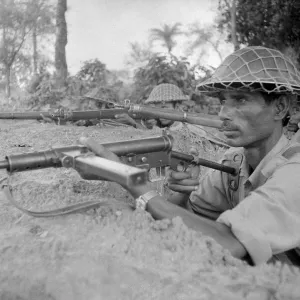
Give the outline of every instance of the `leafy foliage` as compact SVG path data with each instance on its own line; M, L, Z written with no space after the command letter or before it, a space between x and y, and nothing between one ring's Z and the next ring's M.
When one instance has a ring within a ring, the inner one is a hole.
M126 60L126 64L130 67L137 68L142 66L149 61L149 59L153 56L153 52L151 50L151 45L143 44L136 42L132 42L134 43L130 43L130 51L128 56Z
M186 34L190 39L188 50L188 54L190 55L197 50L200 50L200 53L198 55L198 62L200 62L201 58L207 54L208 50L212 50L217 54L221 63L223 61L223 57L221 49L224 43L225 38L223 33L218 29L216 25L202 26L200 23L196 22L190 25L188 30Z
M152 28L150 31L150 40L151 42L156 41L161 41L163 45L167 48L168 52L171 53L171 52L176 45L175 37L179 35L182 35L184 33L180 30L181 24L177 23L173 25L164 24L161 28Z
M138 69L134 76L135 90L132 97L136 102L140 102L148 97L153 88L157 85L163 83L169 83L174 84L180 88L185 94L189 94L194 91L196 81L195 79L195 75L189 64L185 58L180 59L173 55L156 55L151 58L146 66Z
M97 59L92 59L94 60L89 60L84 62L83 65L80 70L76 75L77 78L84 82L87 89L95 88L96 86L103 85L107 84L109 71L106 69L106 65L101 62Z
M22 1L16 0L0 0L0 28L2 33L2 37L0 45L0 63L6 76L6 90L8 97L10 94L10 80L16 78L18 82L21 77L26 78L30 77L31 68L30 67L30 57L26 51L26 42L34 31L36 36L44 32L50 33L50 21L51 17L50 10L51 6L47 4L45 0L26 0ZM44 26L43 30L40 28ZM52 32L54 32L53 27L52 28ZM22 74L16 74L22 72Z
M259 1L245 0L237 0L236 13L236 25L237 35L239 43L252 46L260 45L273 48L276 48L284 52L287 48L291 47L295 51L299 64L300 62L300 21L299 17L300 13L300 4L299 0L263 0ZM230 12L226 5L225 5L219 7L223 17L219 24L219 28L225 28L229 26L230 22ZM227 38L230 39L230 34Z
M100 98L106 100L114 101L118 102L119 98L118 94L120 90L123 86L123 82L119 80L117 75L113 72L106 69L106 65L97 59L93 59L85 62L75 77L81 82L82 86L82 93L84 94L92 90L93 90L93 97Z

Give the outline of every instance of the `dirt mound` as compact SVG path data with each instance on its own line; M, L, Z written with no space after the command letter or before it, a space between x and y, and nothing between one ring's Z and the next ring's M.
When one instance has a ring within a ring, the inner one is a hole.
M17 200L26 207L35 210L45 210L83 201L98 199L102 201L108 201L109 205L76 214L53 218L36 219L25 215L10 205L1 193L0 206L0 266L0 299L143 299L299 299L300 291L300 270L280 264L251 267L240 261L235 259L225 250L211 239L187 228L179 217L172 220L154 221L147 212L133 211L129 204L132 203L132 197L116 183L85 181L74 171L69 169L50 169L33 171L15 174L12 178L14 193ZM16 122L8 120L1 122L0 132L2 157L8 154L46 149L52 146L75 144L79 137L83 135L93 137L100 142L108 142L140 138L159 134L159 132L122 128L108 128L64 126L58 126L30 121Z

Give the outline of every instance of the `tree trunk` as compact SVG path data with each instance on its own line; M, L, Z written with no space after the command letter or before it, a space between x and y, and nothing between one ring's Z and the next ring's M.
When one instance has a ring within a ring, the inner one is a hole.
M6 77L6 81L5 92L7 97L9 98L11 95L11 84L10 80L11 74L11 68L10 66L6 66L5 70L6 74L5 73Z
M32 63L33 73L35 75L37 75L37 62L38 58L37 47L37 37L36 24L34 24L33 28L32 37L33 53Z
M239 45L237 41L236 23L236 0L232 0L231 8L230 12L231 14L231 28L232 42L234 46L234 49L235 51L239 49Z
M67 25L65 17L65 13L67 9L67 0L58 0L57 4L56 19L56 32L55 55L55 61L56 75L56 79L58 86L62 87L66 80L68 73L65 48L67 44Z

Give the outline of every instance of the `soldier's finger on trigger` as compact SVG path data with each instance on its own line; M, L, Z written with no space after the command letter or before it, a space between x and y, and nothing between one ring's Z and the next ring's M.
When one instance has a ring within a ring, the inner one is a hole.
M197 190L198 188L198 186L183 186L175 184L169 184L168 187L172 190L179 192L188 192L190 193Z
M175 184L179 186L179 185L182 186L197 186L199 185L199 181L195 179L184 179L180 180L169 180L168 183L171 184Z

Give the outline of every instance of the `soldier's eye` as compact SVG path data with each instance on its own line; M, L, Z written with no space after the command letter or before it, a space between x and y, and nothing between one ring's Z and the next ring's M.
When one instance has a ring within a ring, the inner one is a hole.
M245 103L246 102L246 98L244 97L236 97L235 100L236 102L241 103Z

